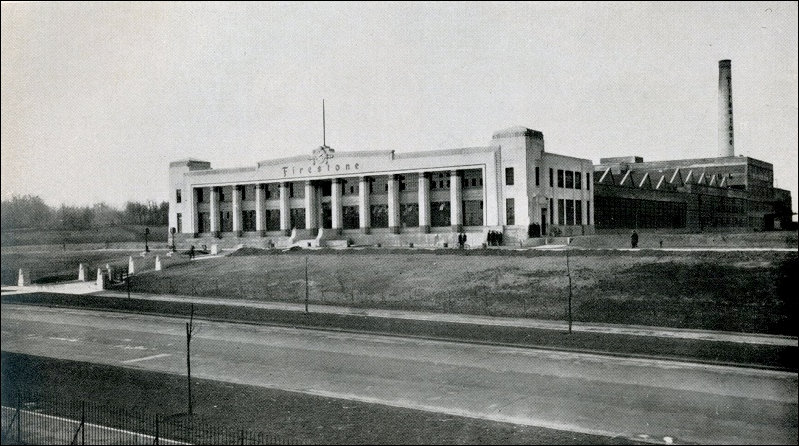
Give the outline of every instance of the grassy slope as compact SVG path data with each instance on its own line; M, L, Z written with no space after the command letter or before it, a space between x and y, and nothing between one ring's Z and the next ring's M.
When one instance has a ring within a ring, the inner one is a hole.
M555 319L564 319L568 289L565 252L467 251L390 251L382 250L344 251L325 250L313 252L270 252L266 255L236 256L192 262L180 257L162 257L165 271L136 277L132 284L133 291L300 302L305 298L304 268L306 255L309 259L309 294L311 302L362 307L401 309ZM796 252L640 252L574 251L570 256L574 319L582 321L772 333L796 335L794 275L799 263ZM2 254L2 283L15 283L17 268L30 268L34 281L43 282L76 278L78 263L86 263L92 278L97 267L109 263L118 268L126 268L128 255L133 255L139 270L153 268L154 256L144 259L137 252L87 251L83 252Z
M795 335L795 301L791 297L797 263L797 253L766 252L680 253L622 253L575 252L570 256L574 319L584 321L787 334ZM482 255L477 253L365 252L332 253L327 252L308 253L310 302L361 307L387 308L560 319L565 317L568 283L565 253ZM306 253L292 253L255 256L238 256L173 265L161 274L138 277L132 286L139 291L299 302L305 297L304 270Z

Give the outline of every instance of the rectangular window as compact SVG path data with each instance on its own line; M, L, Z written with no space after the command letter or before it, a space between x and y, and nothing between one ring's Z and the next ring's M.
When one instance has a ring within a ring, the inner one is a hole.
M580 172L574 172L574 188L577 189L582 189L582 176Z
M198 212L198 224L197 233L205 233L210 231L210 214L207 212Z
M371 216L371 228L388 228L388 204L378 204L370 206Z
M219 202L224 202L225 200L225 196L224 189L223 187L219 187L217 188L218 192Z
M305 229L305 208L292 208L290 211L290 224L291 228L301 229Z
M176 192L176 203L181 203L182 201L182 193L181 189L177 189Z
M586 202L586 224L589 225L591 224L591 213L590 200Z
M514 185L514 169L513 167L509 167L505 169L505 184L508 185Z
M569 189L573 189L574 187L574 172L572 171L565 171L565 188Z
M321 193L323 197L330 197L332 194L332 182L330 181L322 181L320 185Z
M231 212L227 211L219 211L220 224L220 228L221 232L232 232L233 229Z
M388 176L376 176L371 179L370 183L370 193L376 195L383 195L387 194L388 188Z
M557 172L557 185L559 188L563 188L564 186L564 171L560 169L558 169Z
M463 223L466 226L483 226L483 200L465 200L462 207Z
M575 212L574 214L575 209L573 208L575 208L574 204L575 200L566 200L566 224L569 225L574 225L575 223Z
M565 208L564 199L558 199L557 203L558 205L558 224L563 226L564 222Z
M280 213L279 209L268 209L265 211L266 223L266 230L276 231L280 229Z
M197 197L197 201L198 203L202 203L204 200L204 195L203 191L205 191L201 188L195 189L196 191Z
M586 189L589 190L591 189L591 180L590 173L586 173Z
M554 171L551 167L549 170L549 185L550 187L554 187Z
M549 210L550 220L550 224L554 224L555 213L554 206L554 201L551 197L549 200Z
M436 227L445 227L450 226L451 222L450 204L449 200L444 202L430 202L431 222L431 226Z
M575 220L577 225L583 225L584 223L582 217L582 200L575 200Z
M289 194L290 198L305 198L305 188L303 183L299 182L293 182L289 184ZM305 229L303 228L297 228L300 229Z
M535 167L535 184L536 186L540 186L539 169L539 167Z
M418 227L419 223L418 204L414 203L407 204L400 204L400 223L402 227Z
M182 233L182 215L181 213L177 213L176 218L176 232L178 233Z
M515 225L515 204L513 198L506 198L506 225Z
M240 191L240 200L242 201L246 201L247 199L247 188L250 186L245 186L238 186Z
M251 232L256 230L255 217L255 210L243 210L242 213L242 230L246 232Z
M342 209L343 225L343 229L358 229L360 221L359 218L359 206L343 206Z

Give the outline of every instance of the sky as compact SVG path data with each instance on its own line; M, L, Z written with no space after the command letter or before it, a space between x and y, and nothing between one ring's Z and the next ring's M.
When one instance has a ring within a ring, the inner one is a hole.
M494 131L520 124L544 132L546 151L585 158L636 155L652 160L716 156L718 60L731 58L736 153L774 163L775 186L791 190L794 212L797 208L797 2L587 3L29 3L2 2L2 199L25 194L38 195L51 205L82 205L103 202L118 206L129 200L168 200L168 162L188 158L210 161L213 167L251 166L260 160L308 154L322 143L321 102L325 99L327 145L337 150L395 150L403 152L487 145Z

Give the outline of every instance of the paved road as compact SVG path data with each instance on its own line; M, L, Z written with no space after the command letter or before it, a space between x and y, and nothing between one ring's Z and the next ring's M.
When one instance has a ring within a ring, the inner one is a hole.
M653 360L632 359L366 335L210 322L202 322L192 342L192 371L197 377L286 389L321 395L581 432L676 443L797 443L797 373L791 373ZM2 350L174 373L184 373L185 320L153 316L2 305Z

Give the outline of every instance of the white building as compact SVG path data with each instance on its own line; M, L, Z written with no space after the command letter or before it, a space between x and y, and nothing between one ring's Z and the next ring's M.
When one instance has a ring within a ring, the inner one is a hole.
M386 245L428 245L452 243L460 232L468 233L467 243L473 246L483 243L489 230L503 232L505 244L525 243L540 234L571 235L593 233L592 161L545 152L542 133L522 126L495 132L489 146L408 153L389 151L336 152L328 147L317 148L311 155L267 160L248 167L212 169L209 162L189 159L170 163L170 202L169 225L176 230L177 243L266 246L271 243L283 245L303 239L312 239L322 244L326 241L348 239L357 243L382 243Z

